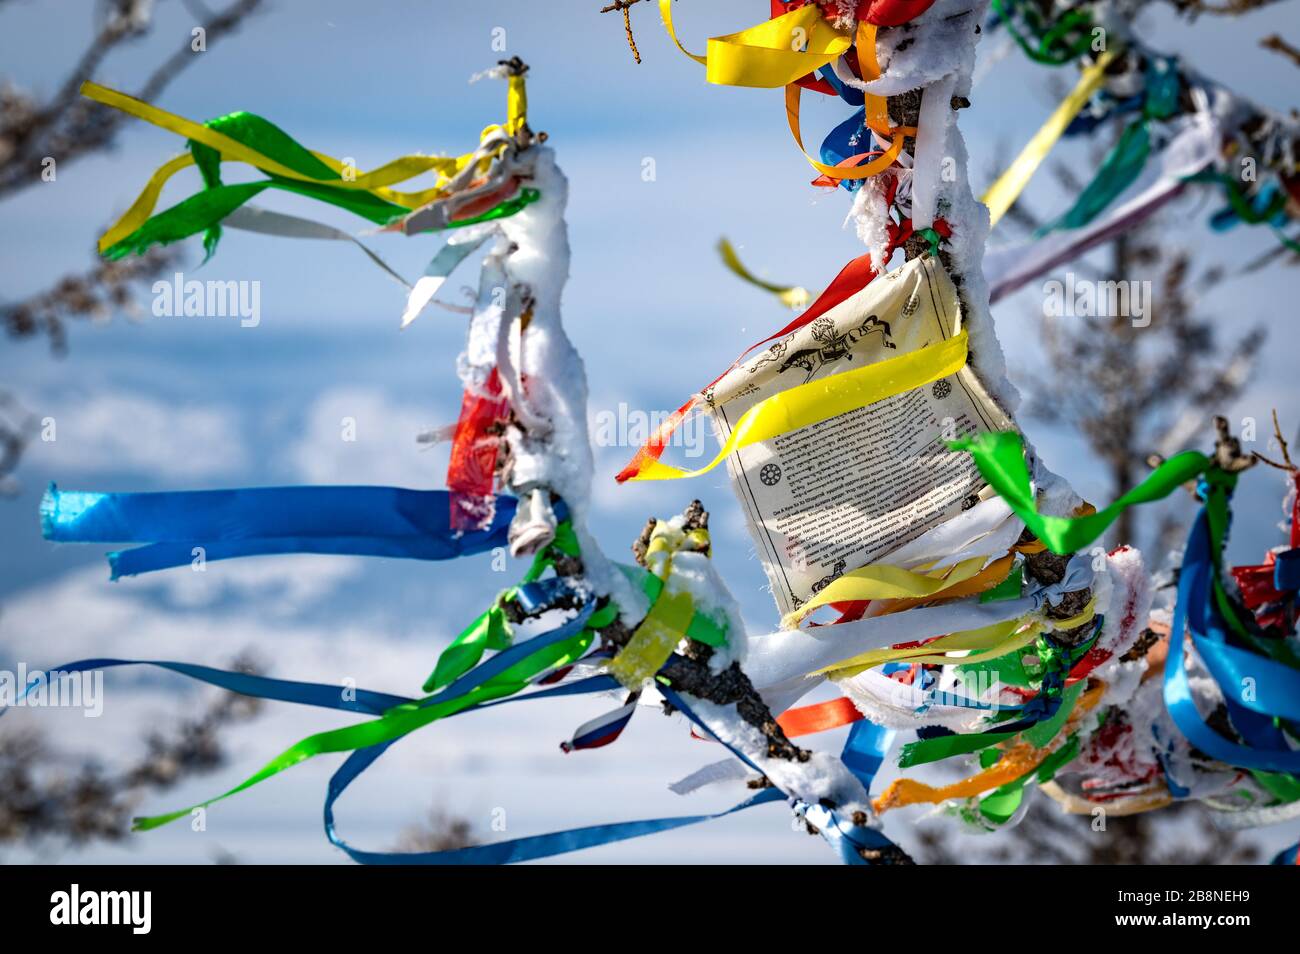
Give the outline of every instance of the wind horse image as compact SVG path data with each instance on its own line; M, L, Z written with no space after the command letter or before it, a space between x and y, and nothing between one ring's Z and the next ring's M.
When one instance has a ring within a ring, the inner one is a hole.
M891 811L926 804L963 832L1011 830L1040 797L1073 814L1132 815L1195 800L1229 829L1300 817L1300 651L1295 631L1300 574L1300 475L1283 446L1289 540L1251 567L1224 564L1234 490L1258 462L1221 418L1202 449L1178 449L1109 505L1090 504L1042 463L1020 422L990 304L1148 217L1187 189L1225 197L1224 223L1271 227L1285 244L1300 207L1296 120L1263 112L1133 36L1121 3L1044 4L1006 0L826 0L770 4L770 19L702 43L689 38L690 2L620 0L606 9L621 14L638 63L632 15L655 6L672 45L698 63L710 85L782 90L790 135L824 191L846 193L863 250L818 294L757 279L723 240L726 267L799 313L710 378L656 429L616 476L622 494L640 482L691 480L724 464L776 605L769 632L751 632L713 562L708 510L685 492L679 514L650 519L623 563L601 551L589 522L594 474L585 369L560 317L571 254L564 216L569 186L527 96L528 65L512 57L481 75L505 88L505 114L460 156L404 155L369 171L311 148L252 111L197 122L91 81L80 95L181 137L186 151L158 167L97 248L110 261L197 237L209 258L241 233L352 243L408 291L401 327L437 306L465 312L468 331L455 367L463 392L443 491L333 484L133 494L49 488L41 505L42 534L51 541L125 546L108 554L113 579L238 558L301 553L441 561L502 549L523 562L517 584L492 595L405 696L154 659L91 658L49 667L63 674L150 665L256 699L342 710L357 721L297 740L224 793L133 822L141 833L192 816L315 757L343 756L324 794L326 838L360 864L495 864L534 860L696 824L777 801L848 865L904 865L914 860L885 833ZM562 747L573 753L610 746L641 709L676 715L719 756L672 787L678 794L729 783L746 791L726 812L619 821L433 851L381 851L354 847L337 830L334 807L354 780L403 737L480 709L588 695L593 714ZM983 197L974 195L959 116L971 103L977 43L995 29L1076 84L1036 136ZM990 236L1061 135L1107 117L1133 117L1073 206L1031 238L985 255ZM1101 547L1101 537L1129 508L1171 497L1189 492L1197 507L1173 587L1135 546ZM363 235L256 205L267 189L338 207L369 223ZM391 234L443 241L423 273L409 283L371 247ZM688 470L671 463L674 432L702 417L720 445L705 465ZM851 111L812 155L804 147L801 105L806 92ZM437 298L455 269L477 255L480 272L472 305L457 310ZM163 187L195 166L200 186L189 198L159 210ZM849 727L841 752L814 748L818 733ZM1230 171L1249 152L1260 176L1246 187ZM234 163L263 177L226 183ZM876 778L890 759L903 773L885 785Z

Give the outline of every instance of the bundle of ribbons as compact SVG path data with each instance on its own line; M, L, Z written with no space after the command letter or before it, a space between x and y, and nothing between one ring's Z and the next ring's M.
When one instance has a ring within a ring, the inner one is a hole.
M1300 123L1255 105L1166 54L1149 49L1111 17L1103 20L1094 1L1052 5L1051 17L1033 0L993 0L987 32L1005 31L1033 62L1052 67L1081 66L1078 82L1009 167L982 195L994 226L1017 201L1061 137L1092 137L1122 123L1113 145L1074 202L1029 238L989 250L984 266L994 303L1033 280L1158 213L1190 188L1215 189L1222 203L1208 221L1219 234L1241 225L1268 227L1289 250L1300 252L1298 241L1287 229L1300 219ZM819 185L859 189L866 175L898 176L905 188L896 215L909 214L918 229L933 226L929 158L943 151L922 148L927 139L943 141L937 129L926 132L927 122L938 127L948 120L943 111L922 109L917 129L892 129L886 99L870 92L880 75L875 49L878 41L893 54L897 40L876 28L894 26L923 14L931 4L899 4L882 15L861 3L853 45L834 29L837 4L806 4L762 26L775 37L792 28L807 29L817 9L823 9L818 45L811 44L790 69L805 68L786 96L792 131L800 144L798 89L807 89L840 98L858 111L833 129L822 143ZM709 81L749 85L775 85L776 74L747 64L743 42L757 42L757 28L710 40L709 52L723 63L741 61L747 68L709 68ZM789 307L802 308L810 297L805 287L759 279L725 239L720 247L724 265L742 280L771 293ZM896 150L894 132L916 137L915 157ZM774 14L790 5L773 4Z
M372 487L302 487L145 494L49 491L42 505L43 530L52 541L140 543L108 556L115 578L206 560L304 552L444 560L505 546L534 556L519 584L503 592L440 653L418 697L261 677L164 660L88 659L52 668L62 673L147 664L246 695L359 713L364 721L301 739L231 789L193 806L136 820L137 830L155 828L243 791L318 754L346 753L327 790L324 815L328 839L361 863L467 864L530 860L701 822L719 815L692 815L592 826L444 852L382 853L353 848L335 832L334 803L352 782L398 740L436 721L517 701L589 694L618 695L618 707L579 726L560 748L572 753L609 746L653 692L771 784L720 815L784 799L850 864L890 855L878 816L909 805L935 804L978 830L1000 829L1023 814L1027 790L1039 785L1070 809L1145 810L1190 797L1245 825L1288 817L1300 804L1296 591L1300 586L1300 517L1293 517L1290 544L1256 567L1221 569L1235 477L1198 452L1180 453L1106 508L1044 506L1040 474L1014 429L951 441L949 450L968 455L991 492L872 563L830 578L776 633L748 638L705 580L712 545L705 526L680 517L652 524L638 566L617 567L626 587L593 586L583 562L596 559L562 496L534 487L517 497L495 493L501 430L529 426L519 370L504 363L509 347L469 366L446 492ZM198 125L90 83L86 94L184 135L190 152L160 168L131 209L100 243L109 257L200 234L210 255L226 225L312 238L356 238L315 223L247 207L257 192L273 187L346 208L393 232L487 227L536 201L521 70L508 69L508 120L485 131L478 148L455 159L406 156L365 174L301 146L269 122L242 112ZM864 88L881 79L876 34L924 16L934 3L874 0L856 5L774 2L771 21L709 41L701 61L712 83L784 88L791 131L800 147L799 104L803 88L838 96L861 110L809 160L825 185L867 183L888 213L887 252L921 237L933 253L908 272L943 276L933 257L952 236L922 164L939 161L954 86L941 80L926 88L919 127L894 125L884 95ZM898 752L901 768L970 757L975 774L943 787L901 777L856 811L808 792L774 769L766 751L718 720L717 707L673 682L676 665L712 654L740 665L788 739L851 725L837 765L867 793L899 730L917 732ZM745 412L710 465L689 473L660 461L673 430L708 397L703 388L638 452L619 480L677 479L705 472L740 449L933 384L966 368L967 332L958 329L924 348L783 391ZM1126 508L1161 499L1191 482L1203 503L1186 548L1172 615L1154 611L1147 573L1136 551L1092 546ZM871 253L851 263L800 316L760 345L810 325L877 279L889 257ZM411 291L407 321L491 231L446 245ZM473 312L475 323L527 331L533 307L526 297ZM198 166L204 188L174 207L152 214L164 182L190 164ZM1168 118L1175 96L1166 71L1155 70L1141 106L1143 125ZM1097 54L1052 139L1076 118L1119 53ZM1084 22L1072 20L1037 44L1065 63ZM1045 551L1070 559L1052 584L1030 578L1027 561ZM221 182L221 162L244 161L267 177L241 186ZM512 531L524 511L544 527L522 548ZM794 703L828 680L843 697L809 706ZM427 171L437 176L430 189L403 194L390 187ZM710 769L673 787L680 792L731 775ZM1099 200L1090 199L1065 228L1086 227ZM485 262L486 288L498 284L501 249ZM1139 131L1115 165L1129 167L1146 133ZM1160 692L1159 718L1141 718L1149 692ZM811 614L829 608L839 614L833 623L812 626ZM665 23L676 41L670 0L660 0ZM1164 650L1164 681L1146 678Z

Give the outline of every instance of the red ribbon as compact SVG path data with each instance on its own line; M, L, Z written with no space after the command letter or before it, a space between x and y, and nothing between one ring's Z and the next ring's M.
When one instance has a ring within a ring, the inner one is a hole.
M496 467L502 434L511 408L502 391L498 373L494 368L487 382L484 396L465 390L453 440L446 484L450 492L450 513L452 529L459 531L484 529L492 522L495 506L494 488Z

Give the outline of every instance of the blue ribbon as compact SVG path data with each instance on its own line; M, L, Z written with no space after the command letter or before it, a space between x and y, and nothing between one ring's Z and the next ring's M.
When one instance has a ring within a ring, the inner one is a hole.
M847 158L865 151L862 147L864 140L869 144L871 134L865 125L865 109L859 109L848 119L835 126L825 138L820 149L821 161L828 165L835 165ZM862 185L862 180L845 180L840 180L840 185L852 192Z
M94 658L69 663L45 671L46 676L67 674L136 665L154 666L246 696L312 706L379 715L395 706L414 702L411 698L363 689L348 690L345 686L282 680L240 672L170 661ZM27 685L15 701L22 701L37 681ZM1 717L8 708L0 708Z
M1292 592L1300 590L1300 548L1294 548L1275 555L1274 589L1283 592Z
M483 531L457 532L450 527L450 499L447 491L423 491L371 486L311 486L156 493L107 493L59 491L52 483L41 504L42 531L46 539L61 542L141 542L146 546L108 554L113 578L188 564L200 546L205 560L283 553L322 553L441 560L483 552L506 544L508 527L517 505L514 497L498 496L492 525Z
M1164 699L1174 723L1191 744L1209 757L1239 767L1300 774L1300 752L1290 750L1281 733L1271 722L1274 716L1295 719L1300 710L1300 672L1231 645L1214 602L1212 585L1215 572L1207 516L1202 508L1191 529L1179 577L1178 597L1171 629L1170 646L1165 666ZM1182 644L1184 629L1191 634L1195 648L1227 700L1234 726L1251 745L1243 745L1227 740L1205 724L1195 706L1185 666ZM1243 698L1242 688L1245 677L1254 680L1254 693Z

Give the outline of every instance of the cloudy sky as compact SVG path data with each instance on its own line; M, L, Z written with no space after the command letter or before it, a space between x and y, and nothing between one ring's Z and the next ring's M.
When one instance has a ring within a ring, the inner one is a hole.
M250 648L278 675L414 693L442 646L524 567L494 574L486 558L445 565L308 557L263 559L110 584L102 549L42 542L36 516L41 489L53 479L66 489L151 490L312 483L378 483L430 489L442 483L447 453L415 444L416 432L454 421L460 395L453 364L463 342L463 318L435 309L399 333L402 291L346 243L297 243L228 231L215 258L198 271L197 242L188 243L187 277L261 282L261 323L252 329L230 319L158 318L125 316L72 329L69 355L59 360L38 340L0 346L0 383L36 415L57 420L57 441L33 443L20 473L21 493L0 503L0 664L49 665L94 654L224 663ZM674 408L746 344L788 319L777 304L727 275L712 248L727 233L752 267L769 278L820 287L861 247L844 223L846 196L808 188L809 170L788 137L779 93L705 86L698 67L671 48L649 7L635 10L643 65L632 64L618 19L597 14L598 0L346 3L275 0L236 35L216 42L160 98L163 108L199 120L243 108L262 114L308 145L369 168L408 151L462 153L502 111L501 85L467 79L499 58L493 35L530 64L530 124L548 134L571 184L568 217L574 265L564 300L565 324L587 363L593 414L612 408ZM665 785L720 755L689 737L683 722L643 711L615 747L563 757L557 744L602 704L584 700L466 717L403 741L348 794L340 809L343 834L362 847L386 848L434 802L466 816L486 834L493 809L505 808L510 836L593 822L721 808L740 797L731 789L678 798ZM96 235L129 205L150 171L181 147L174 135L134 122L109 153L59 167L56 182L37 184L0 206L0 297L17 300L90 265ZM90 860L208 861L221 850L251 861L341 861L320 833L319 807L333 759L301 766L211 811L205 834L177 825L83 856ZM649 514L670 515L696 495L713 511L716 558L755 632L772 628L776 617L740 513L721 468L687 488L613 484L629 448L598 447L593 529L607 552L621 558ZM1295 67L1256 48L1258 37L1294 24L1293 3L1238 23L1175 24L1158 9L1148 20L1157 45L1276 109L1291 107ZM103 719L66 712L14 712L9 719L39 722L69 751L91 751L109 765L138 753L141 726L197 710L204 696L177 678L114 671ZM961 122L981 176L1031 135L1053 107L1052 71L1031 65L995 35L985 41L983 77ZM791 834L784 807L770 806L720 823L590 852L581 861L832 861L820 840ZM1259 321L1272 337L1250 390L1231 415L1265 420L1273 406L1295 418L1292 360L1298 332L1282 307L1291 276L1277 270L1222 286L1205 304L1226 336ZM16 1L0 10L2 72L39 95L51 93L92 32L86 3ZM328 713L280 707L231 735L229 766L144 805L161 812L223 790L301 735L350 721ZM173 0L159 3L155 31L102 65L98 80L132 90L161 58L187 42L195 17ZM1273 240L1258 230L1215 236L1203 224L1213 205L1193 199L1169 217L1169 239L1231 269L1255 259ZM1277 480L1260 473L1240 503L1233 545L1238 562L1252 562L1279 540ZM1027 425L1050 465L1093 501L1105 497L1104 480L1073 431ZM1035 366L1042 294L1033 287L995 312L1012 373ZM759 20L767 3L713 0L681 4L678 27L697 42ZM407 275L419 274L440 240L384 236L370 242ZM260 204L357 228L347 215L275 194ZM810 102L803 119L809 140L843 116L838 105ZM1044 176L1029 195L1045 211L1063 207L1064 199ZM1087 148L1066 142L1060 154L1086 171ZM899 814L887 830L906 844L910 818ZM341 417L357 419L357 441L340 441ZM1293 830L1267 832L1270 845L1294 840ZM645 159L654 159L655 181L641 177ZM451 285L474 280L468 267Z

